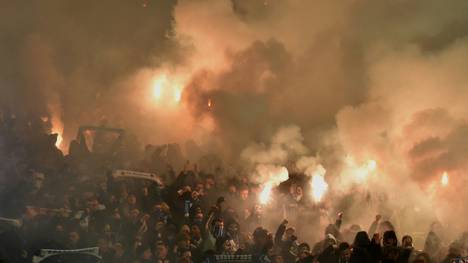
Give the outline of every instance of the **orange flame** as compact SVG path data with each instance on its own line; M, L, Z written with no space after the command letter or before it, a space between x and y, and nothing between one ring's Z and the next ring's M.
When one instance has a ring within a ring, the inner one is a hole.
M207 104L208 108L211 108L212 107L212 103L211 99L209 99Z

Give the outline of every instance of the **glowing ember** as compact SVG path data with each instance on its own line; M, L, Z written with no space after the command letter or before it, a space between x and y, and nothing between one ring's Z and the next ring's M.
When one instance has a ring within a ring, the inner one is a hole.
M212 107L212 103L211 99L209 99L207 104L208 108L211 108Z
M312 177L311 183L312 191L312 196L315 202L320 202L328 189L328 183L325 181L324 176L325 172L326 172L324 168L320 166L319 168Z
M265 205L270 202L271 197L272 187L273 187L271 183L267 183L264 187L262 191L260 192L259 196L259 200L260 204Z
M441 185L445 187L446 186L448 185L449 181L448 173L446 172L444 172L441 178Z

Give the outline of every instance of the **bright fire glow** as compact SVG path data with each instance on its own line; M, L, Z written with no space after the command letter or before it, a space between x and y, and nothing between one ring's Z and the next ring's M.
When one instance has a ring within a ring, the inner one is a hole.
M62 122L56 117L52 117L51 119L52 129L51 127L51 132L52 134L56 133L57 135L57 140L55 144L57 148L61 149L62 144L63 140L63 130L64 130Z
M161 99L163 93L163 89L166 84L167 80L165 75L162 75L156 79L155 80L153 86L153 92L154 98L158 100Z
M441 185L443 186L447 186L449 182L449 180L448 173L446 172L444 172L441 178Z
M263 188L258 197L260 204L264 205L268 204L271 200L272 189L288 179L289 175L287 168L283 167L274 166L266 165L260 165L256 168L259 176L266 179L264 185L263 183Z
M56 134L58 134L56 144L55 143L56 147L60 148L61 145L63 140L63 136L59 133Z
M167 103L171 104L175 103L178 104L181 100L183 89L182 81L179 77L175 76L168 77L168 75L164 74L160 74L153 80L152 89L152 94L155 101L159 103L167 104Z
M271 197L272 187L273 187L271 183L269 183L265 185L263 189L260 193L259 196L259 200L260 204L265 205L268 203L269 203Z
M212 104L212 103L211 99L209 99L207 104L208 108L211 108Z
M176 102L180 102L182 94L182 91L179 87L178 89L175 89L174 92L174 98Z
M367 169L370 171L375 171L377 167L377 164L375 160L369 160L367 163Z
M345 160L345 161L348 166L347 174L350 174L358 183L362 183L366 181L369 176L370 175L374 173L377 169L377 163L375 160L371 159L362 164L360 164L356 163L356 162L352 156L347 156Z
M328 183L325 181L324 176L326 172L326 170L321 166L320 165L313 175L311 181L311 190L312 196L315 202L320 202L327 191L328 189Z

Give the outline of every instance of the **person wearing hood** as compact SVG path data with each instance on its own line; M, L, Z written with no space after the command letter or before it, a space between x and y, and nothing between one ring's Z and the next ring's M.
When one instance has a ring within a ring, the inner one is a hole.
M382 255L381 259L383 263L394 263L398 262L399 258L399 254L400 254L398 246L398 240L395 231L391 230L384 232L383 239Z
M268 251L273 247L273 239L271 234L265 229L261 227L257 227L254 231L252 237L253 235L253 244L250 249L250 254L252 254L255 262L255 260L259 261L263 258L264 258L268 255Z
M353 248L350 259L350 263L370 263L379 262L373 260L370 252L371 242L366 232L365 231L361 231L357 233L353 243Z
M346 242L343 242L339 244L338 249L338 263L348 263L350 262L351 254L352 251L350 250L352 249L350 245Z
M297 263L312 263L317 258L311 253L309 244L305 243L300 243L297 249L298 259Z
M410 235L407 235L403 236L401 245L400 249L400 253L399 262L401 263L405 263L412 262L418 252L414 248L413 243L413 239Z

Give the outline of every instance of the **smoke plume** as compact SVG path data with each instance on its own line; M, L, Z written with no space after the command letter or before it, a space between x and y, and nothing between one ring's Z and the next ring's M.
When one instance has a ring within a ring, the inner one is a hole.
M467 84L468 54L467 1L457 0L449 2L430 0L399 1L367 0L340 1L336 0L302 1L287 0L115 1L71 1L45 0L40 2L20 1L5 2L0 10L0 102L3 112L9 112L24 122L40 118L50 126L48 132L62 132L66 143L72 139L79 124L97 124L103 120L134 133L145 143L182 142L193 139L203 152L217 154L229 163L245 165L253 169L252 176L265 173L260 167L286 167L289 161L311 176L319 169L330 187L324 202L348 209L354 219L366 224L374 212L402 211L412 204L419 208L408 214L412 221L438 219L455 227L466 227L446 211L464 211L460 190L466 186L466 170L468 161ZM367 194L371 197L368 209L342 200L361 200ZM449 185L443 189L439 179L445 171L450 177ZM363 194L351 197L350 192Z

